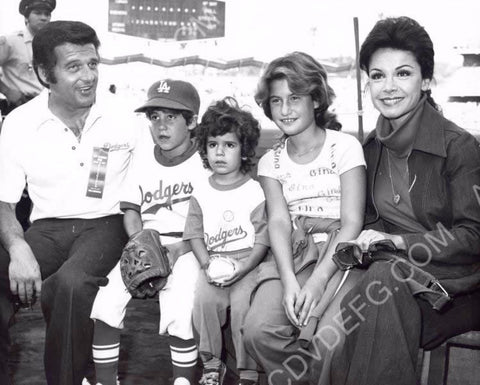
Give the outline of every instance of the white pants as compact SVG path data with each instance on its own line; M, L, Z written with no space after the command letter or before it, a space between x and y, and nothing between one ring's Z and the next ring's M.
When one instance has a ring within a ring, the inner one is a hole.
M159 293L160 319L159 333L172 335L184 339L193 339L192 316L195 288L200 266L192 251L178 257L166 285ZM91 318L100 320L113 327L122 329L124 325L125 312L131 296L122 280L119 262L107 276L109 281L107 285L99 289L92 308Z

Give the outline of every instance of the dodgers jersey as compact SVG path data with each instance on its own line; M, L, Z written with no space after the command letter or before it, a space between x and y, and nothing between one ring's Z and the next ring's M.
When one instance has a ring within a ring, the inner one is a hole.
M184 228L191 196L197 185L208 178L210 172L204 168L201 158L193 145L185 154L170 163L162 157L160 148L150 140L144 141L142 150L137 152L134 158L132 167L129 171L128 187L123 196L120 206L122 210L133 209L140 212L144 228L156 229L160 234L171 234L181 237Z
M195 238L203 238L208 251L224 252L229 251L235 251L252 248L255 243L269 246L264 193L258 182L248 176L236 183L227 186L219 185L211 178L196 189L190 203L190 207L183 237L184 240Z

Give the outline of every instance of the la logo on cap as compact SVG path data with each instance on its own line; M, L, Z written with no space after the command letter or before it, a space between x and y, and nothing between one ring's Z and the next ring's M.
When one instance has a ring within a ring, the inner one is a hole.
M158 92L161 93L169 93L170 91L170 87L166 81L160 81L159 87L157 89Z

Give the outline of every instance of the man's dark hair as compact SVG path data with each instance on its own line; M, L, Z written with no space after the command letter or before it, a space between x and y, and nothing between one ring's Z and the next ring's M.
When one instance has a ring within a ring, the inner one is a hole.
M35 36L32 42L33 56L33 64L35 72L41 84L49 89L49 85L43 81L39 75L39 67L43 68L46 78L49 83L57 83L53 72L53 68L55 67L57 58L54 51L56 47L68 43L79 45L93 44L96 50L100 47L100 42L94 29L84 23L76 21L64 21L60 20L51 22L41 29Z

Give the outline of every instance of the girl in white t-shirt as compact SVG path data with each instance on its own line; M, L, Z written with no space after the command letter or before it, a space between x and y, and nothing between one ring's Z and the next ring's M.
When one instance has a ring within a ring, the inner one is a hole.
M280 143L262 157L258 166L258 176L266 196L269 234L274 258L261 266L260 282L244 326L245 342L248 350L263 367L271 383L307 383L310 377L320 384L329 384L330 361L335 347L341 345L344 332L333 319L341 320L340 299L356 277L351 274L323 313L318 314L314 311L326 291L330 292L329 284L337 286L341 275L331 258L338 242L355 239L362 229L366 191L365 163L361 145L355 137L339 132L341 125L328 109L335 95L327 80L327 73L322 65L306 53L296 52L272 61L260 80L255 98L266 114L284 134ZM319 320L309 355L301 349L297 338L301 329L307 325L312 311Z

